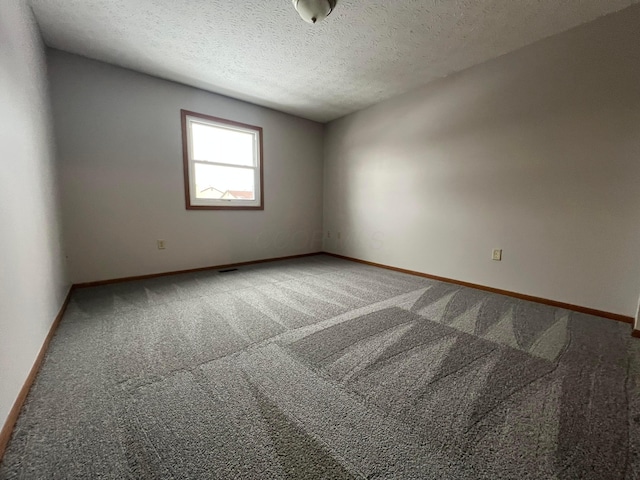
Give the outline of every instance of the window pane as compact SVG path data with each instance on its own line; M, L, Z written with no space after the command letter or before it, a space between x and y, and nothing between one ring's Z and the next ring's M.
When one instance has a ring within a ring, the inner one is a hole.
M193 159L195 160L216 162L248 166L255 166L254 151L254 135L250 133L193 122L191 124L193 148Z
M195 178L196 198L203 199L255 200L254 181L254 169L228 167L224 166L212 165L197 163L194 164Z

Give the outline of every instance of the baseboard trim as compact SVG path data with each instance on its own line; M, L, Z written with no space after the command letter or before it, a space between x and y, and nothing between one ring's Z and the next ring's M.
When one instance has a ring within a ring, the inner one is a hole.
M107 285L131 281L157 278L161 277L205 271L226 269L232 267L238 267L257 264L285 260L314 256L322 254L323 252L310 253L271 258L242 262L189 269L152 274L149 274L111 279L74 284L74 288L82 288Z
M0 432L0 462L2 462L6 448L9 442L20 413L26 399L34 381L38 373L51 341L56 331L67 308L74 287L71 286L59 311L53 322L23 386L18 395Z
M405 269L377 263L328 252L323 253L339 258L364 264L431 279L463 286L520 299L574 311L631 324L635 323L633 317L623 315L580 306L543 298L500 289L472 283ZM640 331L636 331L640 337Z
M632 332L632 337L639 338L640 338L640 330L635 330L635 328Z

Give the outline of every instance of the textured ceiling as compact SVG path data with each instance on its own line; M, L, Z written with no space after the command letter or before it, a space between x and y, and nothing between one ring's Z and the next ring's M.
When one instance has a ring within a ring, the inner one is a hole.
M432 80L477 64L640 1L628 0L340 0L333 14L320 24L310 25L301 20L288 0L30 0L46 42L49 46L323 122L334 119L425 84Z

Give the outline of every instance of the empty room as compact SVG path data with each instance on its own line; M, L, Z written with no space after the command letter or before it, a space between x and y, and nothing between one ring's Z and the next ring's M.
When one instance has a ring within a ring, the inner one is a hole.
M65 479L536 479L640 480L640 0L1 0L0 15L0 480Z

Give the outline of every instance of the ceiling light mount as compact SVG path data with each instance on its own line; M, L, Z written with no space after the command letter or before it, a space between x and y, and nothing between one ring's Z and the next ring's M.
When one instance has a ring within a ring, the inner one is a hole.
M292 0L294 6L303 20L304 20L308 23L314 24L320 22L330 14L336 6L337 0Z

